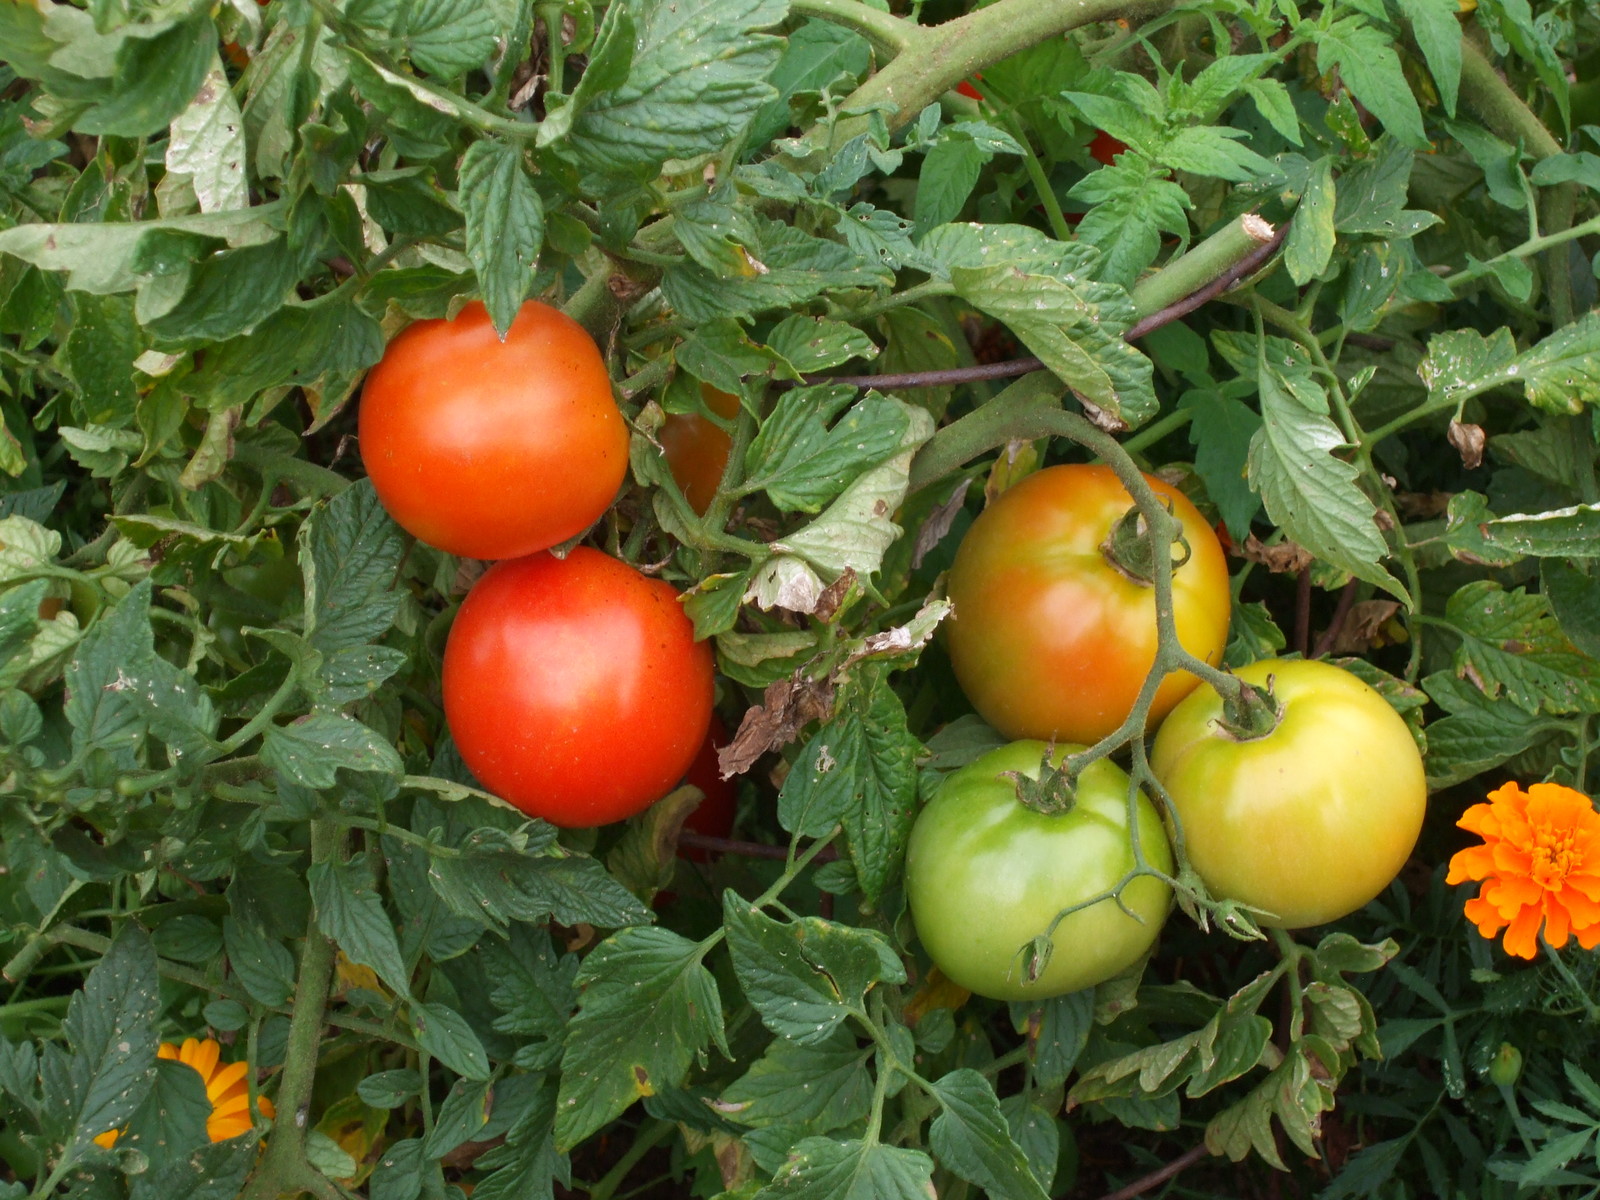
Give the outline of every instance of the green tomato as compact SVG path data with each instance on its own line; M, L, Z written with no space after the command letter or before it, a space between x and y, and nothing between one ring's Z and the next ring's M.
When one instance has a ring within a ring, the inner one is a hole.
M1281 711L1280 723L1266 736L1241 741L1221 726L1222 701L1210 686L1199 687L1170 713L1154 741L1149 762L1182 826L1188 860L1214 896L1246 903L1271 914L1260 923L1290 929L1322 924L1353 912L1377 896L1407 862L1421 828L1428 795L1422 758L1406 724L1377 691L1349 672L1322 661L1264 660L1235 672L1251 685L1270 686Z
M1171 888L1153 875L1136 876L1120 893L1125 910L1108 897L1066 916L1055 929L1047 962L1036 980L1026 978L1025 951L1062 911L1113 889L1136 865L1128 817L1129 777L1104 758L1082 771L1069 809L1050 815L1020 801L1009 771L1037 780L1047 748L1045 742L1024 740L996 749L950 775L917 818L909 842L906 869L907 897L919 939L931 959L949 979L977 994L1000 1000L1042 999L1091 987L1134 965L1153 945L1170 907ZM1142 792L1137 799L1137 837L1147 864L1171 874L1172 853L1160 817ZM1058 763L1082 746L1057 745L1052 761Z

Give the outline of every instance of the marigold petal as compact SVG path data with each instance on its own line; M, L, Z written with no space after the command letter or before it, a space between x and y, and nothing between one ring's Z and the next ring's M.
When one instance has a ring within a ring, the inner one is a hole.
M1481 836L1488 840L1499 837L1499 818L1493 807L1489 804L1479 803L1471 806L1464 811L1456 823L1458 827Z
M265 1096L258 1096L257 1101L258 1111L264 1116L269 1119L274 1119L276 1115L276 1109L272 1100Z
M247 1132L252 1128L252 1123L245 1117L213 1117L207 1124L207 1131L211 1141L216 1142L227 1140Z
M1516 909L1536 905L1541 901L1544 891L1537 883L1525 877L1515 877L1495 876L1486 881L1481 892L1482 896L1509 917Z
M158 1048L158 1058L168 1060L179 1060L179 1048L175 1045L171 1043L161 1043Z
M1600 944L1600 923L1582 928L1575 928L1574 932L1580 946L1586 950L1591 950Z
M113 1148L120 1135L120 1130L109 1130L97 1136L93 1139L94 1143L104 1148L109 1149Z
M1494 871L1494 859L1492 851L1487 845L1467 848L1457 852L1450 860L1446 883L1456 884L1469 880L1482 880Z
M243 1095L235 1097L228 1097L214 1103L211 1116L244 1116L248 1114L248 1098Z
M1508 922L1500 916L1497 910L1479 896L1469 899L1466 903L1464 911L1468 920L1475 924L1484 938L1492 940Z
M1544 938L1551 947L1557 949L1564 947L1568 939L1570 923L1568 910L1552 895L1547 898L1543 908L1544 916Z
M1537 937L1542 915L1537 908L1529 907L1524 909L1515 916L1506 929L1503 942L1506 952L1514 956L1529 960L1535 957L1537 949Z
M206 1039L199 1042L190 1062L208 1083L216 1069L220 1056L220 1044L211 1039Z

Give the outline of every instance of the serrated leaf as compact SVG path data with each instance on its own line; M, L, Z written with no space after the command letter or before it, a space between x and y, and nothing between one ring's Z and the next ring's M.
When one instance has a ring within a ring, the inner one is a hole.
M224 943L231 969L250 996L263 1005L274 1007L283 1005L292 993L294 985L294 960L288 949L253 922L229 916L223 920Z
M590 952L577 975L583 993L570 1025L563 1059L555 1129L558 1149L574 1146L642 1097L681 1084L691 1064L713 1040L726 1055L720 999L714 979L702 963L705 947L662 928L632 927L612 936Z
M1516 347L1509 330L1502 328L1487 337L1471 329L1453 330L1437 334L1429 340L1427 355L1417 368L1417 373L1432 394L1451 395L1458 393L1474 394L1505 381L1516 358Z
M457 843L458 855L430 860L429 882L454 913L501 929L510 920L540 922L553 917L566 925L585 923L610 928L648 921L648 909L606 874L600 863L583 855L551 853L547 845L552 831L540 823L540 840L530 844L528 837L490 828L475 829Z
M927 236L921 247L945 265L959 296L1007 325L1025 345L1084 400L1130 428L1140 424L1156 412L1151 361L1121 337L1135 320L1132 305L1123 289L1096 282L1088 276L1094 260L1083 248L1057 243L1027 226L944 226Z
M264 763L290 781L312 789L326 789L335 786L338 768L397 777L404 773L404 765L395 747L369 727L348 716L323 712L310 714L287 725L269 727L263 739L260 757Z
M1320 276L1328 267L1336 242L1334 218L1337 202L1331 159L1323 156L1312 167L1295 213L1293 224L1285 244L1284 261L1292 279L1301 286Z
M1261 416L1229 389L1201 388L1185 392L1179 406L1193 414L1188 437L1195 450L1195 469L1235 541L1242 544L1248 534L1251 522L1260 507L1260 500L1250 486L1246 474L1250 445L1261 424Z
M783 21L788 6L780 0L692 0L688 3L648 3L634 7L634 50L624 78L613 87L578 97L581 109L572 120L571 149L587 170L642 178L653 177L667 159L688 159L717 150L736 134L776 93L766 80L782 52L782 39L761 32Z
M466 218L466 251L476 275L480 292L496 329L503 339L528 293L544 240L544 214L542 202L527 171L522 147L493 139L474 141L463 158L460 173L461 206Z
M205 76L187 108L172 120L165 158L167 172L188 177L202 213L246 208L250 204L245 171L247 152L242 114L229 84L219 56L214 52Z
M1494 581L1482 580L1460 587L1446 604L1445 619L1463 639L1455 655L1456 673L1470 678L1491 699L1502 695L1525 713L1600 712L1600 665L1574 648L1550 612L1547 599L1518 589L1507 591Z
M797 1125L812 1133L822 1134L864 1119L870 1111L874 1084L868 1068L873 1049L860 1047L847 1028L835 1028L824 1040L807 1044L778 1037L746 1073L726 1088L716 1109L734 1121L757 1129L777 1125Z
M156 957L148 936L136 923L128 922L84 981L83 989L72 994L61 1029L71 1052L71 1124L66 1153L74 1158L98 1135L120 1127L136 1112L154 1082L157 1044L156 1019L160 1004Z
M410 1009L411 1028L419 1046L451 1070L468 1080L481 1081L489 1079L490 1071L487 1056L480 1040L466 1020L450 1006L434 1002L413 1002Z
M372 642L388 630L404 596L395 579L405 548L405 537L385 511L369 481L363 480L340 493L312 516L300 535L300 557L306 583L305 620L310 645L326 653Z
M1407 81L1392 39L1372 27L1362 17L1347 17L1315 34L1318 70L1327 72L1337 68L1343 81L1362 105L1381 121L1388 132L1409 146L1419 149L1428 148L1420 109Z
M309 867L308 879L319 928L336 942L350 960L372 968L396 996L405 997L409 994L409 975L402 958L394 927L381 902L371 868L364 857L344 862L316 862Z
M1524 383L1528 400L1537 407L1555 413L1576 413L1600 399L1600 314L1589 313L1573 323L1557 330L1520 357L1512 374L1519 375Z
M780 355L799 373L823 371L857 358L870 359L876 355L877 348L868 336L854 327L838 321L795 314L782 320L767 337L766 344L771 350Z
M1410 23L1414 35L1428 65L1446 113L1454 117L1462 68L1461 29L1458 17L1458 0L1398 0L1399 9Z
M1141 155L1122 155L1115 164L1089 173L1068 192L1071 198L1092 205L1077 227L1078 240L1097 249L1102 257L1094 272L1096 278L1124 287L1131 287L1138 277L1160 254L1163 233L1184 236L1188 231L1188 210L1193 204L1186 192L1168 177L1169 173Z
M808 1046L826 1042L852 1013L864 1014L864 992L877 981L904 982L904 970L885 941L875 933L812 917L783 922L767 917L729 890L724 895L723 914L730 952L739 982L764 1023L775 1033Z
M1282 375L1270 365L1259 374L1263 424L1252 440L1248 462L1249 480L1259 493L1268 516L1286 535L1321 559L1381 587L1409 603L1405 588L1378 564L1388 550L1375 522L1376 506L1356 485L1359 469L1332 454L1346 442L1330 418L1308 411L1292 394Z
M816 512L866 469L883 461L899 449L910 421L902 404L872 393L854 404L828 428L828 424L856 394L851 387L827 385L794 389L782 395L746 453L747 477L743 488L748 492L764 490L783 511Z
M940 1115L934 1119L929 1132L929 1144L939 1162L962 1177L980 1185L996 1200L1047 1200L1045 1192L1029 1169L1026 1157L1012 1138L992 1085L979 1072L964 1067L942 1077L933 1084L933 1091L941 1106Z
M1513 514L1488 521L1482 528L1488 543L1518 555L1567 558L1600 558L1600 505L1580 505L1534 514Z
M793 1147L771 1184L757 1192L755 1200L934 1200L935 1194L931 1179L933 1163L924 1152L856 1141L840 1141L819 1137L804 1139Z

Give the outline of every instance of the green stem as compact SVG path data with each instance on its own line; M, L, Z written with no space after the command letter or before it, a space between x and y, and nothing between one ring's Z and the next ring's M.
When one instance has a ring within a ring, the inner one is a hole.
M595 271L563 307L563 311L579 323L603 346L629 307L655 284L660 276L659 268L609 260L609 268Z
M314 913L310 916L300 962L283 1068L276 1102L278 1114L259 1171L242 1195L247 1200L275 1200L281 1193L299 1188L322 1190L312 1178L321 1179L305 1159L305 1145L326 1005L334 970L335 950L333 942L320 930ZM322 817L311 823L312 862L330 862L336 855L340 835L331 821Z
M1482 118L1489 129L1507 141L1522 144L1538 161L1563 153L1563 147L1540 120L1505 81L1476 42L1469 36L1463 36L1461 45L1462 67L1460 85L1461 100Z
M1121 443L1124 450L1131 455L1136 455L1173 433L1189 424L1193 418L1193 411L1189 409L1177 409L1142 429Z
M915 44L925 31L915 24L857 0L791 0L790 15L814 17L850 29L864 37L880 55L891 59L903 53Z
M844 101L844 109L886 108L889 129L897 129L962 81L982 71L988 65L1071 30L1099 21L1139 17L1168 6L1160 0L1002 0L930 29L918 29L915 54L903 54L874 75ZM868 128L866 117L852 117L835 123L830 136L822 125L809 130L805 139L817 152L842 145Z
M1022 149L1024 165L1041 203L1044 207L1054 236L1063 242L1072 240L1074 233L1066 218L1047 174L1026 132L1013 112L1004 112L1004 125Z
M1273 239L1275 231L1271 225L1253 213L1246 213L1235 219L1177 259L1168 263L1159 271L1136 284L1130 293L1137 315L1143 317L1159 311L1200 290Z
M932 279L855 308L837 308L835 313L852 322L864 321L900 307L916 303L927 298L953 295L955 291L953 284L942 280Z
M248 743L266 730L294 696L299 686L296 670L291 669L283 682L258 713L251 720L218 746L218 757L225 757Z

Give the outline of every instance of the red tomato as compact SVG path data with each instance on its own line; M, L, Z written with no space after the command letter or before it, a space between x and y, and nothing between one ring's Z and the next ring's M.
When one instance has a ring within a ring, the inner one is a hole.
M1127 150L1128 146L1123 142L1102 131L1097 131L1096 135L1089 145L1090 156L1103 165L1111 165L1117 156Z
M494 565L471 589L450 632L442 664L446 722L465 763L486 788L527 813L565 827L591 827L633 816L673 789L705 741L711 714L714 663L709 645L695 642L692 627L671 586L591 548L578 547L564 560L545 553Z
M1124 722L1154 661L1158 638L1153 589L1114 568L1101 548L1133 502L1109 466L1064 464L1039 471L1002 493L973 524L960 545L949 576L948 593L955 610L946 627L948 648L959 684L980 715L1006 737L1094 743ZM1214 533L1193 505L1173 486L1146 476L1156 494L1172 502L1192 555L1172 572L1175 619L1180 641L1191 653L1211 663L1219 663L1227 636L1231 603L1227 565ZM1170 674L1156 693L1150 720L1157 721L1199 682L1191 674Z
M657 436L673 478L696 513L703 515L709 507L721 481L732 446L731 436L708 418L699 414L668 414ZM702 383L702 395L711 411L726 419L736 418L740 409L739 398Z
M731 834L737 807L737 789L732 781L721 778L716 752L728 743L728 731L719 718L713 714L707 737L681 782L697 787L705 798L684 820L684 829L707 836L725 838ZM710 855L700 848L685 847L680 853L691 861L706 861Z
M572 538L596 521L613 501L628 467L628 432L612 396L610 379L595 343L577 323L549 305L531 301L524 305L501 343L482 304L472 303L453 320L417 321L394 339L365 382L359 420L360 453L381 501L398 523L425 543L464 557L494 559L524 556Z
M973 86L971 82L963 81L958 86L956 90L961 95L979 101L983 99L982 94Z

